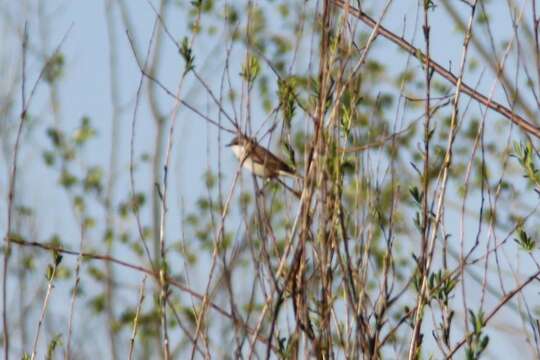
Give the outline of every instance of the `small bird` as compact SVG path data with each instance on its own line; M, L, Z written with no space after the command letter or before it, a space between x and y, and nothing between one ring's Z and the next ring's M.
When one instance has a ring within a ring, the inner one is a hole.
M280 176L288 176L296 178L301 178L294 169L281 159L265 148L259 145L255 140L244 135L240 134L233 138L233 139L227 146L231 148L235 155L241 162L243 167L249 170L257 176L264 178L276 178Z

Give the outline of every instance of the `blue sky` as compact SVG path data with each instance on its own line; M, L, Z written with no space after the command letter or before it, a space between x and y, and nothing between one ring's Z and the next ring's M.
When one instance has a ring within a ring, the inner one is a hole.
M40 34L42 24L34 14L27 19L30 32L30 42L38 52L44 50L50 54L67 30L72 28L62 49L66 59L64 74L59 84L60 126L68 134L76 130L83 116L89 116L99 135L88 144L82 158L83 164L99 164L107 168L111 143L110 130L112 107L111 103L109 53L104 1L48 1L44 11L50 31L45 40ZM49 90L43 82L38 89L30 112L33 116L31 139L24 142L20 160L22 170L17 190L25 203L36 208L38 215L39 240L44 240L60 230L66 239L74 239L73 246L78 243L78 227L69 208L69 200L64 191L57 186L57 173L45 167L42 160L42 151L50 146L44 130L56 123L49 107ZM183 107L177 117L170 179L171 191L169 200L171 207L168 223L168 236L174 240L182 234L180 215L193 207L198 196L204 192L202 177L208 163L216 170L217 152L216 129ZM121 103L124 110L121 116L121 129L118 141L120 169L116 185L123 197L129 185L128 170L130 126L133 114L135 95L140 77L117 7L113 10L116 23L115 34L119 59L119 83ZM432 20L432 56L443 65L458 69L462 37L451 27L445 11L435 11ZM202 35L195 48L196 65L215 92L219 91L219 77L223 68L224 48L216 40ZM20 45L14 35L15 30L20 31L25 17L19 4L2 5L5 32L8 44L0 54L6 73L15 74L19 65ZM154 22L154 14L147 1L129 1L129 11L135 27L134 39L145 53ZM398 33L404 28L405 37L411 39L417 1L396 1L383 23ZM159 78L165 85L174 91L184 64L173 45L166 37ZM136 156L152 151L154 129L147 102L142 101L137 118ZM216 119L216 111L208 106L210 100L206 93L190 77L183 92L191 103ZM494 35L496 39L509 39L511 32L505 3L493 7ZM380 38L372 55L398 59L399 63L389 65L389 71L401 71L404 57L395 55L400 51L393 45ZM169 29L179 38L187 35L185 10L186 4L166 18ZM149 163L138 169L136 181L138 189L147 191L151 186ZM223 157L226 180L223 188L227 192L236 164L231 154L225 152ZM28 65L28 83L34 82L42 62L32 55ZM175 101L158 90L160 107L169 115ZM489 348L494 356L499 348L514 351L502 338L499 345L496 341ZM62 299L67 299L68 285L53 303L53 307L63 308ZM485 92L491 87L493 76L489 74L478 88ZM231 59L238 71L243 49L237 49ZM415 42L416 46L423 46L422 33L418 31ZM99 233L95 232L89 238L99 247ZM6 177L2 177L0 195L5 196ZM150 224L150 214L146 211L141 214L145 224ZM470 76L467 81L474 84L478 78ZM259 109L253 113L254 118L262 116ZM272 14L267 14L270 24L275 20ZM135 284L140 276L135 276L129 279ZM0 225L5 226L5 216L1 216ZM5 214L5 204L1 203L0 210ZM27 4L32 9L36 4L31 1ZM499 90L495 98L503 99ZM6 169L6 163L1 163L2 169ZM246 181L246 186L250 190L250 182ZM224 135L225 142L231 136Z

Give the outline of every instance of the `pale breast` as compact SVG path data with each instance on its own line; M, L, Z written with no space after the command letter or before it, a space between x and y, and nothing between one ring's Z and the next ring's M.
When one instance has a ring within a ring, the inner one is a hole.
M247 159L243 146L233 145L231 148L236 157L241 161L243 161L242 166L249 170L257 176L263 177L267 177L271 175L271 174L262 164L254 162L248 157Z

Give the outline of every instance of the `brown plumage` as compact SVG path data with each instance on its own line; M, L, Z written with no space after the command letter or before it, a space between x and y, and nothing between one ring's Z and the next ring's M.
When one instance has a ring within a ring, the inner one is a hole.
M242 166L246 168L256 175L265 178L272 178L284 175L298 178L298 176L293 168L265 148L261 146L254 140L244 135L237 135L227 146L231 147L231 148L238 159L242 162Z

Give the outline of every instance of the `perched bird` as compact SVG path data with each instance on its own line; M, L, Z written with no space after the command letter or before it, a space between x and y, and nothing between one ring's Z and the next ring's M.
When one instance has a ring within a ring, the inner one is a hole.
M253 139L241 134L236 136L227 146L231 148L235 155L241 162L243 167L249 170L257 176L264 178L276 178L280 176L288 176L296 178L300 178L296 173L294 169L278 157L265 148L261 146Z

